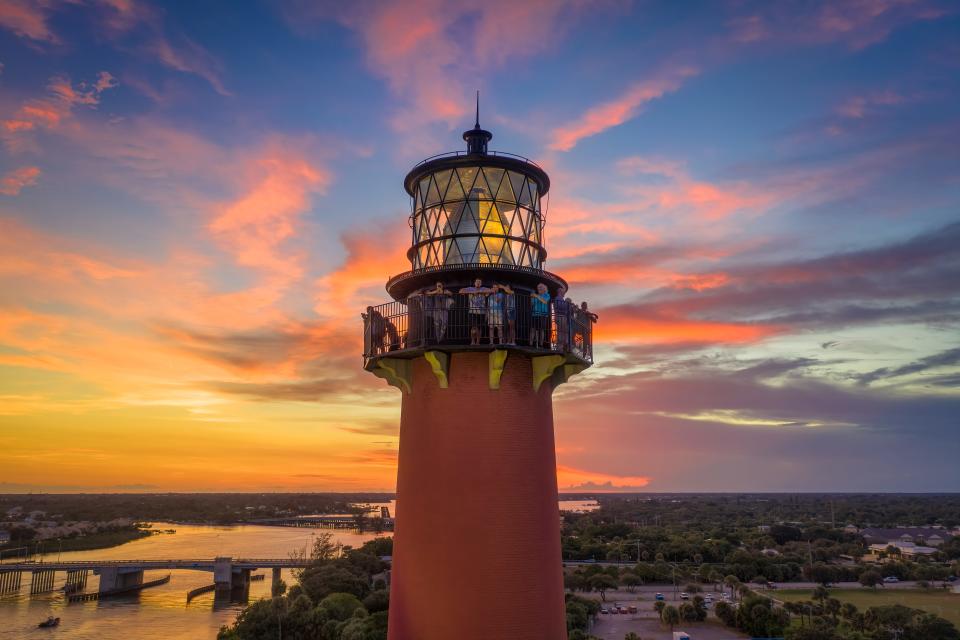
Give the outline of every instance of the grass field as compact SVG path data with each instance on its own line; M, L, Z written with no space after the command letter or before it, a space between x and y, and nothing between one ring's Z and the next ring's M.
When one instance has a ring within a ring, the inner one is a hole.
M938 590L886 589L880 588L874 591L870 589L830 589L830 595L842 602L851 602L862 612L871 606L899 604L930 612L949 620L960 628L960 595ZM775 591L766 591L765 593L777 599L785 601L811 600L812 591L808 589L779 589Z

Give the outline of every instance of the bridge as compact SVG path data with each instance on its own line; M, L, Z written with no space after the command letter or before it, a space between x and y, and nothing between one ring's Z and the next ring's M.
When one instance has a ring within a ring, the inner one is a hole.
M272 569L274 583L279 582L281 569L305 568L312 562L308 559L244 558L219 557L211 559L122 560L76 560L49 562L17 562L0 564L0 595L19 591L23 573L31 573L31 594L53 591L56 572L67 572L67 582L65 589L68 593L84 589L90 571L100 576L98 594L103 595L125 592L148 586L143 580L144 570L195 570L212 572L216 590L228 590L245 587L249 584L251 572L260 569Z
M345 529L387 531L394 530L395 519L390 515L389 507L380 507L380 517L372 517L365 515L339 514L333 515L327 514L286 517L264 518L245 521L248 524L276 526Z

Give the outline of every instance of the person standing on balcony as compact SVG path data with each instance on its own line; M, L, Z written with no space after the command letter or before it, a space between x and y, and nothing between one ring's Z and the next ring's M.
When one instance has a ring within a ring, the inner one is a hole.
M426 307L432 320L434 332L434 337L437 343L441 343L444 339L448 323L449 311L453 305L452 292L444 288L443 283L438 281L434 289L426 291Z
M572 302L565 298L566 291L563 287L559 287L557 292L557 296L554 300L554 311L557 330L557 339L558 347L563 351L569 351L570 343L569 337L570 319L570 309Z
M499 285L504 297L504 312L506 324L506 344L511 345L516 345L516 299L514 293L510 285Z
M491 289L483 287L482 280L478 278L474 280L474 286L460 289L458 293L464 293L468 294L468 311L471 341L469 345L474 346L479 345L483 327L486 323L487 303L487 297Z
M546 285L542 283L537 285L537 292L531 296L532 304L532 322L530 340L530 345L538 347L549 348L550 344L550 296Z
M492 287L492 292L488 298L488 312L487 317L488 321L489 341L492 346L494 337L496 333L498 344L502 345L505 341L504 336L504 315L506 296L502 289L501 285L495 284Z

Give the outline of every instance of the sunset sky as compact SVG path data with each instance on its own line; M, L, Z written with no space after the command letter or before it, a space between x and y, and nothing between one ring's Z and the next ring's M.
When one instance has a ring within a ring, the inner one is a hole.
M546 226L547 268L571 282L571 296L598 311L596 366L557 390L554 404L560 490L737 491L960 491L960 5L951 1L748 2L441 1L381 2L147 2L143 0L0 0L0 491L394 490L400 393L361 369L361 309L387 301L386 277L407 269L409 200L401 184L407 169L426 156L463 148L460 132L473 125L473 91L481 91L481 123L495 134L490 148L531 156L552 179Z

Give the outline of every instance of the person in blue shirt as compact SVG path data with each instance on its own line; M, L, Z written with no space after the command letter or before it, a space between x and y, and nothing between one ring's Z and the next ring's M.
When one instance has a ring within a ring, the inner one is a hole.
M550 296L547 287L542 283L537 285L537 292L531 296L532 308L532 320L530 340L530 345L545 348L549 348L550 344Z

